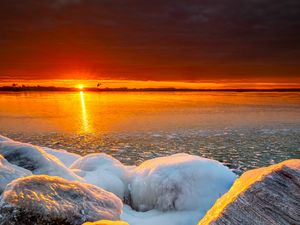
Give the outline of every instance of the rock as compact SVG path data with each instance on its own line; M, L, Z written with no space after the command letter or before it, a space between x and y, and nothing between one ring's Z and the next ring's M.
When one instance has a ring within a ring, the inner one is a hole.
M13 164L28 170L37 175L44 174L52 176L58 176L70 180L83 181L83 179L74 173L65 166L59 159L54 156L49 154L41 148L37 146L11 141L0 142L0 154L8 161Z
M102 221L92 222L87 222L82 225L130 225L126 222L122 221L115 221L101 220Z
M300 224L300 162L299 158L294 160L288 160L281 163L264 168L257 169L246 172L237 180L229 191L219 199L211 209L207 213L204 218L200 221L198 225L250 225L293 225Z
M32 174L31 172L27 170L9 163L1 154L0 156L0 194L2 193L5 188L7 184L16 179L21 177L33 175Z
M70 181L57 177L42 175L20 178L12 182L7 186L0 199L0 225L40 225L44 224L51 225L80 225L85 222L89 221L108 220L119 220L123 205L120 199L113 194L93 185Z
M131 200L131 205L133 209L144 212L154 209L162 211L176 211L197 210L205 214L207 210L211 208L215 201L222 195L229 190L237 176L225 166L214 160L186 154L176 154L165 157L160 157L145 161L135 169L135 174L130 184Z
M46 147L40 147L44 150L49 154L54 156L60 160L66 167L70 167L75 161L81 158L81 156L77 154L68 152L66 150L60 149L59 150Z
M12 141L12 140L8 138L1 135L0 136L0 142L5 141Z
M114 158L106 154L102 153L93 153L95 154L90 154L80 158L73 163L70 168L73 172L82 177L85 181L89 183L97 186L115 194L122 199L124 199L128 192L128 179L127 170L125 166L121 162Z

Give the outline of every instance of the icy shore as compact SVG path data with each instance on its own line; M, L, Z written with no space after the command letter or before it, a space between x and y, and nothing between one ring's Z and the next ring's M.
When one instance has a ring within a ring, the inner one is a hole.
M0 135L0 225L40 225L44 224L53 225L115 225L159 225L236 224L255 224L268 225L271 220L273 224L300 224L299 206L300 198L300 160L289 160L275 165L246 172L239 178L229 169L217 161L183 153L150 159L137 166L126 166L116 159L104 153L90 154L83 157L66 151L46 148L14 141Z
M217 199L228 190L236 179L236 175L225 166L216 161L186 154L177 154L166 157L161 157L146 161L138 166L126 166L113 157L102 153L87 155L83 157L63 151L22 143L0 136L0 153L2 161L0 173L9 170L10 177L0 175L0 186L4 191L1 196L1 203L0 207L2 219L0 218L0 225L20 224L24 221L31 221L31 224L40 224L42 220L50 224L53 217L53 224L73 224L96 221L100 219L123 220L132 225L164 224L175 225L191 225L196 224ZM114 207L103 208L99 210L97 205L106 204L109 199ZM118 200L121 204L122 212L118 207ZM115 216L102 216L107 214ZM107 194L111 194L108 200ZM14 221L12 218L19 218Z

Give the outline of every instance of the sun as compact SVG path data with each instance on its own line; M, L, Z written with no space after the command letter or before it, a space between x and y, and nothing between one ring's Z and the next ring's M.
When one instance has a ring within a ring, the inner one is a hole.
M79 88L77 89L83 90L84 88L84 86L80 84L81 85L76 86Z

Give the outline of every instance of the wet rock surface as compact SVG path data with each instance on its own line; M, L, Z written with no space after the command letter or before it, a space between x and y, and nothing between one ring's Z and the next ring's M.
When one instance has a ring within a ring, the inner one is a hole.
M215 204L208 212L198 225L252 225L295 225L300 224L300 162L299 158L294 160L288 160L272 166L249 171L245 173L237 180L229 191L218 200Z
M10 183L6 188L1 197L0 204L0 225L40 225L44 224L51 225L80 225L85 222L89 221L108 220L119 220L123 205L120 199L111 193L92 185L68 181L58 177L41 175L37 176L31 176L18 179Z

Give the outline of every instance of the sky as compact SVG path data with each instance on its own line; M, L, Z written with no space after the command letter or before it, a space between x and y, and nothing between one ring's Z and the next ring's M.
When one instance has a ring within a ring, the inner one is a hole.
M300 85L300 0L187 0L183 1L173 0L68 0L1 0L0 15L0 83L15 81L29 82L73 80L127 80L143 82L168 82L213 84L236 83L241 84L250 83L290 85Z

